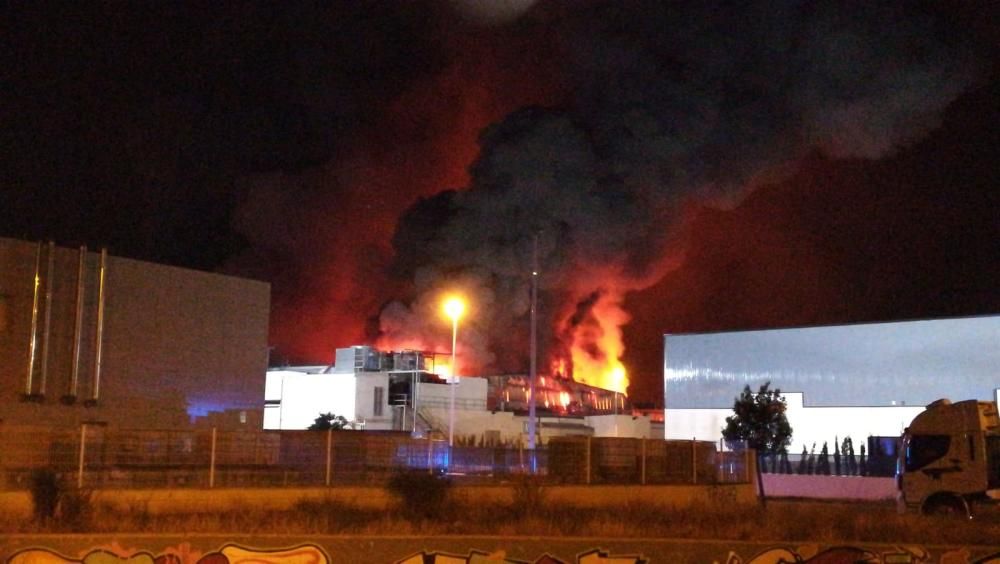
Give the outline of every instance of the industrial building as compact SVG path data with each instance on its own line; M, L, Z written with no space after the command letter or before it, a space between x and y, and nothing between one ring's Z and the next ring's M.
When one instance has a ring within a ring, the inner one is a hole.
M733 401L747 385L755 392L766 382L782 391L787 403L787 416L793 431L791 452L824 444L849 435L857 445L870 436L898 437L911 419L929 403L941 398L996 401L1000 383L1000 316L979 317L664 336L665 437L719 441L726 417L732 415Z
M0 421L5 424L74 426L84 422L134 428L175 428L188 425L193 416L230 411L234 421L260 422L251 411L259 411L266 367L270 289L268 283L122 258L99 252L0 238Z
M435 354L421 351L379 351L367 345L337 349L334 364L327 366L288 367L268 370L265 396L264 429L306 429L322 413L344 416L356 429L408 431L418 437L433 434L448 437L451 417L451 392L455 393L453 434L457 440L479 444L527 444L529 386L525 375L509 375L478 377L458 377L452 382L438 374ZM539 442L544 443L549 437L570 435L640 437L662 437L662 430L646 416L633 416L627 397L622 394L561 379L539 375L536 386Z

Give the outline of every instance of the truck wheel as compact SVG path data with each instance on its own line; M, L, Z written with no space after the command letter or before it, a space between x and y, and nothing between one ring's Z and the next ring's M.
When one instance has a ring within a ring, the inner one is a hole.
M923 513L929 515L946 517L971 519L971 513L965 500L958 496L952 495L939 495L933 497L926 501L923 507Z

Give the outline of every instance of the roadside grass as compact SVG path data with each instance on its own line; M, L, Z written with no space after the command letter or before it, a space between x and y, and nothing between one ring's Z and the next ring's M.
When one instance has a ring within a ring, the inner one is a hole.
M0 515L0 534L73 532L82 533L137 533L169 531L183 533L417 535L468 534L524 536L591 536L609 538L704 538L753 541L868 542L970 545L996 543L1000 536L1000 511L994 509L980 514L973 521L907 514L898 516L892 503L826 502L799 500L770 500L766 509L758 505L735 505L715 501L676 509L637 502L604 508L563 507L545 503L544 492L535 491L529 484L526 491L515 497L517 503L488 505L467 497L448 495L432 514L403 508L401 502L386 511L326 500L300 500L289 510L267 510L253 507L209 513L152 514L142 505L120 509L97 503L85 508L73 507L68 518L56 513L53 519L23 520Z

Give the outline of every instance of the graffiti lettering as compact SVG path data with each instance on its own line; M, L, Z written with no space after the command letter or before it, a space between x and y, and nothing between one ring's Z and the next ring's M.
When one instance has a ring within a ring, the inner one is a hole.
M80 558L68 557L46 548L32 548L19 551L8 558L7 564L330 564L330 560L323 549L314 545L306 545L280 550L261 550L229 544L217 551L204 554L193 553L187 545L174 550L167 550L156 556L148 552L122 551L103 548L92 549Z
M470 551L466 556L433 551L422 551L399 561L395 564L571 564L547 553L532 561L508 559L503 551L492 553L477 551ZM576 564L647 564L647 559L637 555L613 555L600 549L594 549L577 555L575 559Z
M932 564L931 554L921 547L912 546L900 547L880 552L860 547L848 546L832 547L820 551L814 544L794 549L779 547L768 549L757 554L748 560L744 560L734 552L730 552L725 564ZM1000 564L1000 553L970 561L968 549L959 549L942 554L937 564Z
M324 548L313 543L278 549L260 549L229 543L216 550L203 551L195 549L187 542L158 552L116 545L90 547L76 556L69 556L48 548L25 548L8 557L3 564L335 564ZM898 546L880 549L847 545L821 548L817 543L793 547L779 546L765 549L746 559L734 551L729 552L727 559L710 561L714 564L1000 564L1000 552L973 557L971 548L958 548L945 551L935 558L928 550L918 546ZM568 559L546 552L531 560L508 557L505 550L490 552L473 549L464 554L427 550L416 552L400 560L395 560L395 564L649 564L654 561L650 556L635 554L614 554L604 549L596 548L583 551ZM671 562L670 553L656 554L658 562Z

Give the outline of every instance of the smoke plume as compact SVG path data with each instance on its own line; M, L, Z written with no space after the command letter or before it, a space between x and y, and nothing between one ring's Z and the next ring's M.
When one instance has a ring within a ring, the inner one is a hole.
M627 293L653 285L683 259L683 250L675 244L685 225L686 209L697 202L732 207L756 186L786 177L803 157L816 153L835 158L879 159L937 126L938 114L972 82L973 65L932 16L910 7L856 6L849 13L832 3L763 2L746 7L705 3L609 2L568 9L551 20L574 99L562 108L523 108L482 131L479 151L466 186L420 199L403 215L393 238L395 275L412 282L410 299L387 304L380 316L381 343L448 351L450 327L438 310L444 293L463 292L472 307L459 332L461 373L523 371L527 365L529 294L535 240L540 273L539 321L542 369L561 367L578 380L625 392L621 328L630 318L621 306Z

